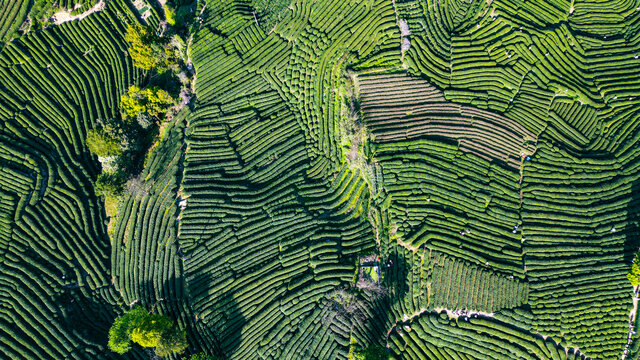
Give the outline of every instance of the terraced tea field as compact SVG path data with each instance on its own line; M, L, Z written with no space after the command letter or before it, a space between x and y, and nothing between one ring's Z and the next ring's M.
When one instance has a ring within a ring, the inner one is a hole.
M223 0L162 2L109 0L83 3L0 2L0 292L0 359L240 359L244 360L479 359L639 359L640 350L635 317L638 289L629 273L640 244L640 0L303 0L281 1ZM114 351L116 317L134 312L140 305L156 320L125 323L127 349ZM61 8L69 21L50 21L17 30L27 20ZM160 351L162 342L175 344L181 340L157 329L163 321L187 340L167 353ZM118 194L103 190L109 175L125 177ZM115 144L104 140L97 154L93 135L117 134ZM141 131L133 137L109 126L122 123ZM161 116L157 101L171 105Z

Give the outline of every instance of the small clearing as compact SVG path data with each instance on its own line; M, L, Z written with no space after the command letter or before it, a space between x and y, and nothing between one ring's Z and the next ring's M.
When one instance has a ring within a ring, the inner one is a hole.
M103 0L98 1L93 7L82 13L77 15L72 15L71 12L73 11L66 10L60 11L55 13L52 18L55 25L59 25L66 22L75 20L79 20L95 12L102 11L105 6L105 1ZM74 10L77 9L79 4L75 5Z

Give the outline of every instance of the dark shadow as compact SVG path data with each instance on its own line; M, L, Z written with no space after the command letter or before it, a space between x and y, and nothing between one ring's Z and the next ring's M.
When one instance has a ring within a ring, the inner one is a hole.
M630 199L627 205L627 229L625 229L624 256L624 263L630 265L635 255L639 250L640 246L640 181L637 181L632 184L629 196Z
M72 284L64 287L53 299L58 311L60 325L69 333L77 336L92 346L80 346L74 349L72 354L69 354L70 358L89 358L89 354L93 352L97 356L91 355L92 359L133 359L140 360L148 358L143 349L136 347L124 355L111 352L107 346L109 330L115 318L124 313L119 306L112 304L105 300L103 294L110 292L115 293L115 289L110 285L111 289L103 288L98 292L87 292Z
M242 329L247 321L241 313L238 305L232 294L221 294L218 301L214 301L210 302L210 307L215 307L208 314L203 317L197 316L200 314L195 314L191 326L194 332L198 332L198 337L202 339L199 350L193 352L196 353L202 351L214 356L219 356L225 359L229 359L233 358L242 341ZM212 276L209 272L195 275L191 282L198 288L193 288L189 284L185 284L188 293L197 293L199 288L212 288L216 285Z

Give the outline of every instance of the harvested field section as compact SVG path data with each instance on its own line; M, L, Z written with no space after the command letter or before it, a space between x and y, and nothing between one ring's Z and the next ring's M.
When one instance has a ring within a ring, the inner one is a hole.
M488 160L502 161L517 170L520 166L522 155L534 154L536 138L534 134L516 122L505 117L488 111L447 101L443 93L426 81L401 74L368 74L358 76L361 105L365 116L364 120L368 128L375 137L375 141L380 143L428 138L444 138L457 141L463 151L472 153Z

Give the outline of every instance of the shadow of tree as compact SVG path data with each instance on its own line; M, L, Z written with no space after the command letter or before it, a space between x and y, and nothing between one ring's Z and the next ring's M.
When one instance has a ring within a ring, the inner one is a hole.
M115 359L149 359L144 350L140 348L135 348L123 355L116 354L110 351L107 346L109 330L115 318L125 312L118 310L127 306L123 304L115 305L107 300L107 296L112 299L118 296L114 287L102 288L98 291L88 292L78 287L68 286L55 295L54 302L57 306L60 317L59 324L70 332L77 335L97 348L75 347L68 358Z
M192 326L194 331L198 332L198 337L202 339L200 342L200 350L215 356L220 356L225 359L232 359L242 341L242 329L246 323L246 319L242 314L233 294L223 294L217 302L209 305L213 308L211 312L207 311L205 315L194 314ZM214 287L215 282L212 278L212 274L204 273L194 277L192 283L197 284L198 288L210 288ZM198 289L193 288L187 282L186 287L189 294Z
M624 258L625 264L630 264L634 257L636 252L638 252L640 247L640 181L637 181L632 184L631 189L630 199L627 205L627 219L628 225L625 233L624 252Z

